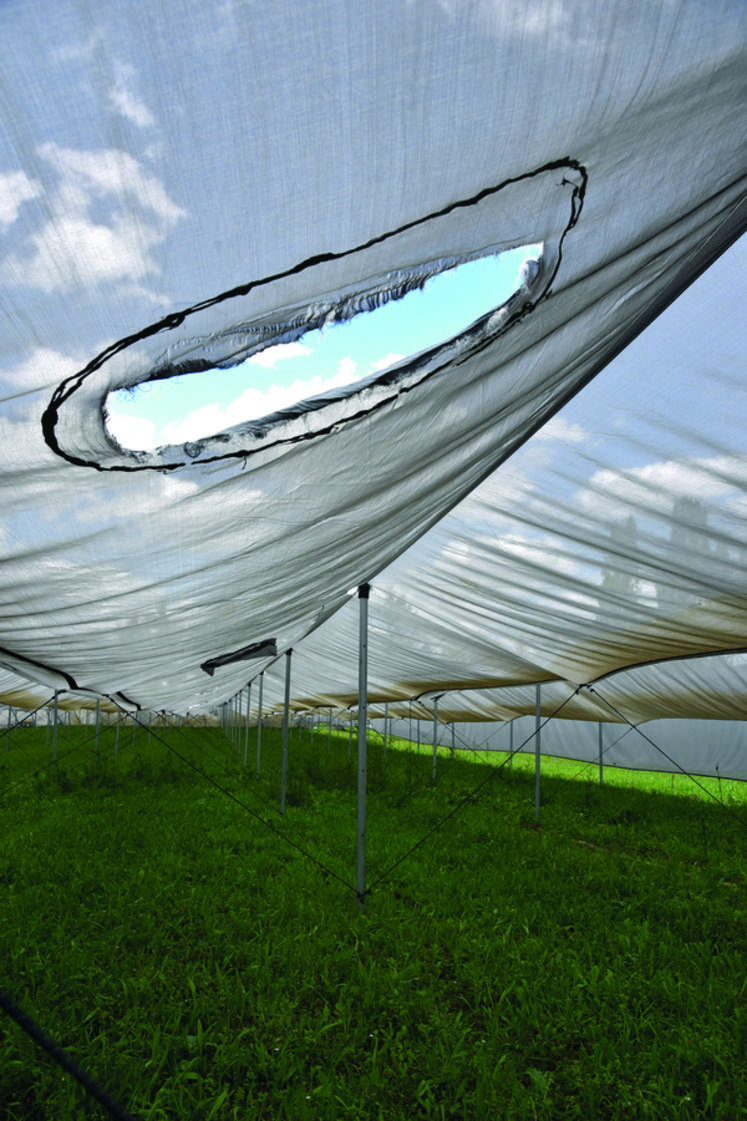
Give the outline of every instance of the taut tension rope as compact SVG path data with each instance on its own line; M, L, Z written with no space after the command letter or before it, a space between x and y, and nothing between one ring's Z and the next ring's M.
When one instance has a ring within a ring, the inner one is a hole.
M538 732L542 730L577 694L581 687L579 686L529 735L510 753L501 765L495 768L471 791L466 795L422 837L384 872L374 882L366 891L366 895L391 876L392 872L423 844L497 776L500 775L506 765L513 756L521 752L526 745L534 739Z
M740 815L722 802L697 779L695 775L683 768L679 762L662 749L651 737L641 730L640 726L633 723L611 702L605 698L591 685L585 685L587 689L597 697L622 721L635 731L661 755L666 759L682 774L688 778L704 793L725 811L735 818L743 828L747 828L747 824Z

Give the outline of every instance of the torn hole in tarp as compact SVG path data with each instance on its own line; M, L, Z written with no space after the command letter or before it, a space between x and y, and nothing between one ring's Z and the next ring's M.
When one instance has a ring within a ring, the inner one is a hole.
M579 219L587 182L586 170L574 160L559 160L490 188L351 249L318 254L281 273L252 281L169 316L112 345L58 386L42 418L44 437L51 450L72 463L104 471L174 470L192 463L249 457L257 452L325 435L413 390L501 336L547 296L560 266L563 238ZM521 245L543 244L542 258L527 270L523 285L507 302L480 318L458 336L358 382L200 440L139 453L119 447L105 427L105 403L110 392L188 373L231 367L272 346L300 340L308 331L348 319L412 292L438 273ZM411 259L428 248L427 258Z

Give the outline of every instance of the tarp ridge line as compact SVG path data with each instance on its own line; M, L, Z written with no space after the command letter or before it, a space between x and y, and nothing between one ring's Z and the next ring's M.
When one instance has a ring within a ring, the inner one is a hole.
M66 681L71 691L78 691L79 687L74 677L67 672L37 660L15 652L3 646L0 646L0 655L4 654L10 657L29 665L57 675Z

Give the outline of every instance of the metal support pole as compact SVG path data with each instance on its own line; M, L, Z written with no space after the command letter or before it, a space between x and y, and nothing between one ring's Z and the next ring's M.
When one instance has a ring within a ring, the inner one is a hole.
M247 699L245 725L245 739L244 762L244 766L247 766L248 762L249 725L251 692L251 682L249 682L247 686Z
M256 775L259 782L260 774L261 743L263 696L263 679L264 671L261 671L259 679L258 718L257 731L257 746Z
M117 715L115 735L115 758L118 754L118 748L119 736L121 720L121 711L117 711Z
M329 717L328 740L328 755L331 751L331 746L332 724L332 710L330 707L329 712Z
M136 715L134 712L132 715L133 728L131 744L131 748L134 748L137 726L137 720Z
M283 815L285 811L287 776L288 742L289 730L289 715L290 681L292 648L286 651L286 662L283 721L282 732L283 741L282 756L281 795L280 810Z
M511 772L513 768L514 740L514 723L512 718L509 724L509 750L510 754L509 763L509 768Z
M387 744L388 736L388 702L385 702L384 725L384 733L383 756L384 760L386 757Z
M451 758L453 761L455 754L455 724L452 720L451 727Z
M438 742L438 698L434 698L433 719L433 749L432 772L432 786L436 785L437 750Z
M11 736L12 718L12 708L9 704L8 709L8 720L7 724L6 745L6 756L9 752L10 740Z
M54 722L53 727L53 761L56 765L57 759L57 745L58 723L58 692L55 690L54 697L54 713L53 718Z
M536 684L536 721L535 744L535 816L539 819L540 803L540 770L541 748L541 685Z
M370 584L361 584L358 590L359 600L359 664L358 687L358 773L357 796L357 842L356 887L359 911L363 912L365 908L365 837L366 815L366 755L367 707L367 652L368 600L370 592Z
M100 721L100 699L97 699L96 704L95 731L95 756L98 756Z
M349 747L348 756L350 760L352 751L352 740L353 718L352 707L349 713Z
M598 750L599 772L599 779L600 785L603 785L603 724L600 720L598 724Z

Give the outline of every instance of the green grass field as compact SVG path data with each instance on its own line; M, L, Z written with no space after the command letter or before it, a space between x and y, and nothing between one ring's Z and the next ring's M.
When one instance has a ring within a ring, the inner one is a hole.
M286 814L279 816L281 735L264 729L261 780L255 778L254 730L250 731L248 759L216 729L123 731L114 755L114 731L103 731L95 754L92 728L61 729L55 769L45 729L19 729L0 743L0 986L125 1107L145 1121L223 1121L229 1119L528 1119L737 1119L747 1117L746 930L747 784L705 781L721 805L684 778L608 770L600 789L596 767L543 759L542 814L534 819L534 758L516 758L510 774L503 755L439 757L437 786L431 786L431 752L389 748L385 761L377 736L369 744L366 910L360 915L355 895L356 773L345 733L291 734ZM75 1121L107 1114L10 1020L0 1017L0 1116L5 1121ZM449 819L408 856L408 851L450 813Z

